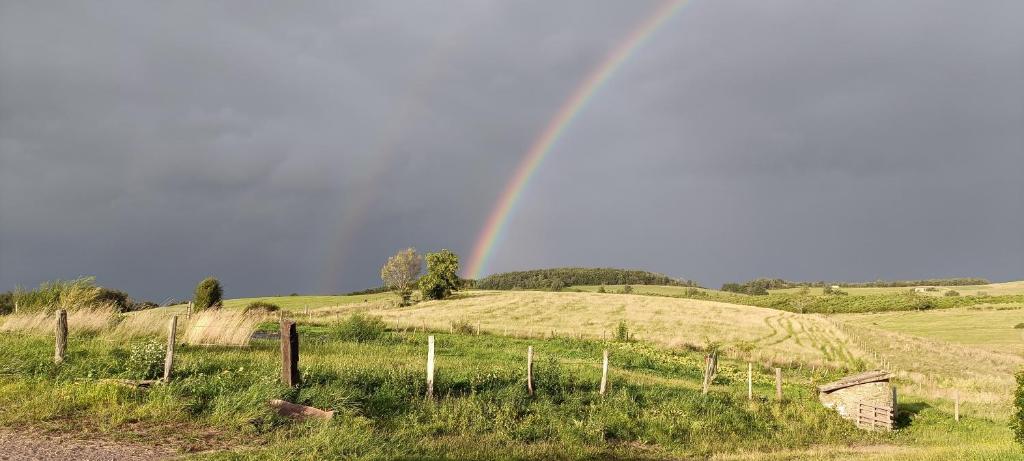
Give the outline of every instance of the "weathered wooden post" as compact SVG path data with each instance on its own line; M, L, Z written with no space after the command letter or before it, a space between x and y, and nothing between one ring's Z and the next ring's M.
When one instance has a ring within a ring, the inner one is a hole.
M782 399L782 372L781 368L775 367L776 387L776 399L781 402Z
M607 383L608 361L608 351L606 348L603 353L602 378L601 378L599 394L603 396L607 392Z
M282 380L285 385L289 387L296 387L299 383L300 377L298 368L299 350L299 340L296 329L296 325L294 321L290 321L282 320L280 326L280 336L282 360Z
M717 372L717 355L716 351L706 356L705 364L704 377L702 385L702 394L707 394Z
M175 351L176 333L177 315L172 315L169 321L168 328L168 338L164 366L163 382L167 383L170 381L170 377L173 364L173 360Z
M482 322L478 321L476 329L476 334L478 337L481 333L481 323Z
M748 400L752 400L752 363L748 362L748 377L747 381L748 387Z
M56 320L55 337L56 335L55 346L54 361L57 365L63 363L65 357L67 345L68 330L67 317L67 311L63 309L57 310Z
M527 357L527 382L528 392L531 397L534 393L533 380L533 346L528 346Z
M954 418L956 422L959 422L960 418L960 394L958 388L955 392Z
M433 394L434 376L434 336L432 335L428 337L428 340L427 375L427 389L426 394L427 398L432 398Z
M190 319L191 316L193 311L193 301L189 301L187 305L186 318L186 319Z

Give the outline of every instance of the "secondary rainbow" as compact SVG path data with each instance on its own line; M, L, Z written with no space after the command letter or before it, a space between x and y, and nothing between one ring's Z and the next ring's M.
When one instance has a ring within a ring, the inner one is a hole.
M631 55L638 48L664 24L684 4L686 0L672 0L664 3L635 28L622 42L609 52L603 61L589 74L580 83L561 107L526 153L503 191L477 239L468 268L468 273L471 278L480 278L490 255L503 232L506 224L528 182L560 137L597 91Z

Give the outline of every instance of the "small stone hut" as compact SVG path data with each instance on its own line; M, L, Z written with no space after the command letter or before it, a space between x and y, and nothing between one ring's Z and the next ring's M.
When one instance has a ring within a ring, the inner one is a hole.
M879 370L873 370L845 377L834 382L822 385L818 387L820 401L827 407L834 409L844 418L852 421L862 428L892 430L897 405L895 388L889 383L893 377L891 373Z

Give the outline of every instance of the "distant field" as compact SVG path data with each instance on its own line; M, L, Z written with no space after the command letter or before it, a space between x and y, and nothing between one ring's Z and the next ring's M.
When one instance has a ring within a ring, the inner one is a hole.
M920 312L915 311L868 314L850 314L838 316L844 321L855 325L872 326L891 331L977 347L994 351L1024 354L1024 329L1014 328L1017 324L1024 325L1024 310L1021 305L1011 310L1002 305L998 308L960 308Z
M986 294L991 296L1010 295L1024 295L1024 281L1014 281L984 285L952 286L937 286L935 291L927 291L917 292L921 295L943 296L946 291L953 290L963 295L970 295L974 296ZM886 294L903 293L914 290L915 287L844 287L840 289L852 295ZM804 288L787 288L789 289L770 290L770 293L799 293ZM808 288L810 294L822 294L823 287Z
M324 307L346 305L358 303L374 303L384 301L397 300L396 296L391 293L379 293L363 295L314 295L280 296L244 298L224 300L224 306L228 308L244 307L255 301L263 301L270 302L290 311L302 311L307 308L315 309Z

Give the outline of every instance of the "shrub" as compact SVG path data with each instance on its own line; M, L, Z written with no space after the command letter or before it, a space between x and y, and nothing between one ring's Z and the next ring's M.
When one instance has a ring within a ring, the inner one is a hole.
M154 379L159 377L162 370L165 353L162 344L154 340L149 340L144 342L133 344L127 352L127 356L124 361L124 377L130 379Z
M1014 326L1015 329L1024 329L1024 322L1020 323L1019 323Z
M950 297L954 296L958 296L961 294L960 293L954 290L949 290L944 293L944 296Z
M565 284L563 283L561 279L557 278L552 281L552 282L550 287L551 291L557 291L555 292L561 291L565 288Z
M365 315L360 313L357 313L350 316L340 323L334 329L334 333L339 339L348 341L365 342L375 340L383 336L386 332L386 326L383 320L378 317Z
M282 309L281 307L275 304L264 301L258 300L250 303L243 309L243 313L247 313L253 311L259 311L267 313L276 312Z
M14 307L14 299L13 292L9 291L0 293L0 315L4 315L13 313Z
M935 308L935 303L930 299L922 299L917 302L915 306L916 310L929 310Z
M597 292L600 293L606 293L606 290L604 285L603 284L598 288Z
M200 311L212 307L220 307L222 301L223 291L220 283L215 277L208 277L197 285L194 295L194 299L195 309Z
M626 342L630 340L630 336L628 326L625 320L619 322L616 329L615 336L616 341Z
M622 293L626 294L630 294L633 293L633 289L632 285L627 285L629 284L623 286Z
M459 260L457 255L449 250L442 250L435 253L428 253L426 257L427 265L427 274L420 279L419 286L424 298L433 300L444 299L450 296L452 292L459 289L460 284L458 276Z
M460 319L460 320L452 322L452 330L454 333L467 334L474 334L476 331L475 327L466 319Z

